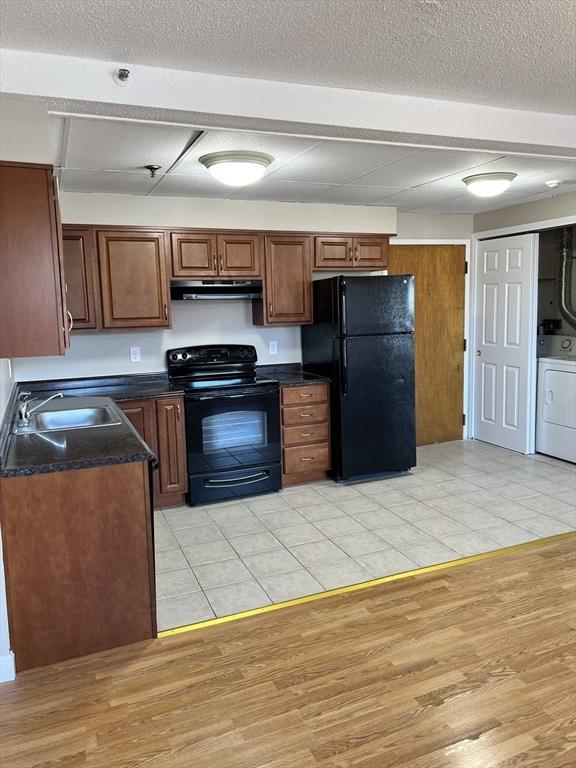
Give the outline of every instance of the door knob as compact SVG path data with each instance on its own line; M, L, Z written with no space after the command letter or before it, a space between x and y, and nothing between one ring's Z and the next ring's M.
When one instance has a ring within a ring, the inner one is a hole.
M479 350L476 351L476 356L479 356L477 357L481 356L481 351Z

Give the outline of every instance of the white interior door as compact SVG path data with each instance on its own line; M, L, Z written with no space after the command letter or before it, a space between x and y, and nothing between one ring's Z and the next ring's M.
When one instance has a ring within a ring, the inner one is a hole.
M538 235L528 234L482 241L478 243L476 262L474 387L474 438L524 453L533 452L535 395L535 304L537 273Z

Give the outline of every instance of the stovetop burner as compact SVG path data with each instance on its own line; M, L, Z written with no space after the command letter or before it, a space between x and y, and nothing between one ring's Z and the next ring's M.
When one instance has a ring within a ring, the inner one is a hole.
M204 345L167 350L167 364L169 379L187 390L192 390L269 385L276 382L267 378L259 377L256 373L257 356L255 347L248 345Z

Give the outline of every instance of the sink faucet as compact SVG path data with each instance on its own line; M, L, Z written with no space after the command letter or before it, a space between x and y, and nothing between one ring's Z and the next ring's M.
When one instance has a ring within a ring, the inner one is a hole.
M18 427L28 427L30 422L30 414L37 410L42 406L51 400L57 398L63 398L63 393L61 392L57 393L39 402L30 409L30 402L34 402L27 399L31 393L29 392L20 392L18 399L18 419L17 423Z

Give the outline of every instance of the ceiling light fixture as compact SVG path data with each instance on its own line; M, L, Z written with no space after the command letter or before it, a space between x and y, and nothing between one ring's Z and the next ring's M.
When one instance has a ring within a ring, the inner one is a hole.
M503 172L496 172L492 173L487 173L468 176L462 179L463 182L471 193L480 197L491 197L499 195L509 188L512 183L517 176L515 173Z
M242 151L226 151L208 154L199 158L199 162L205 166L214 178L227 185L237 187L249 185L261 179L274 158L266 153Z

